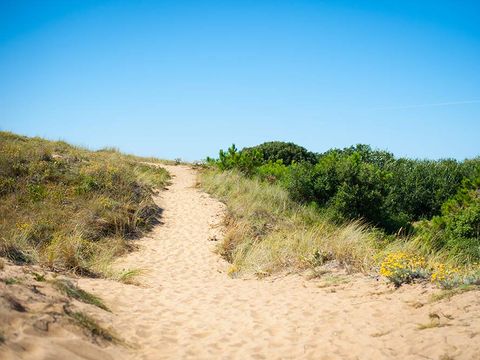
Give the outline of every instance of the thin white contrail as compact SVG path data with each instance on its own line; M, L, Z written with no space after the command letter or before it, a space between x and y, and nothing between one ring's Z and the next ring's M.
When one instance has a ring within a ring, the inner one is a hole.
M469 104L473 104L480 103L480 100L466 100L462 101L454 101L450 102L434 103L421 104L411 105L395 106L377 107L371 109L373 110L380 110L401 109L422 108L434 107L447 106L456 105Z

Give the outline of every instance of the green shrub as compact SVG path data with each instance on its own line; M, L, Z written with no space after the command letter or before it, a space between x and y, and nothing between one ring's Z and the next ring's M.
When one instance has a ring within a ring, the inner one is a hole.
M443 204L441 215L435 217L430 221L419 224L418 229L421 238L435 249L440 249L445 248L456 256L464 263L476 262L480 261L480 177L473 180L469 179L464 180L463 185L454 197Z
M342 149L332 149L320 155L320 158L327 156L331 156L333 154L340 157L347 157L356 154L360 157L361 161L367 163L375 165L383 168L391 162L395 160L394 155L388 151L380 150L375 150L371 148L371 146L364 144L357 144L357 145Z
M435 161L429 160L395 159L393 155L386 151L373 149L367 145L360 144L342 149L332 149L318 156L295 144L279 142L270 142L238 151L233 145L227 152L221 151L219 160L213 161L222 170L238 169L244 174L257 176L264 181L277 182L287 189L291 199L301 203L312 203L339 222L361 219L390 233L410 234L413 228L412 224L417 221L431 218L441 213L442 204L457 192L463 179L472 177L480 167L480 158L459 162L451 159Z
M296 163L307 162L313 164L317 162L317 156L303 147L290 142L271 141L249 148L244 148L241 153L260 153L263 164L271 162L275 163L279 161L288 166L295 162Z
M265 180L272 183L284 180L287 176L291 168L283 164L282 160L278 160L275 162L271 161L258 167L256 170L256 174L260 179Z
M328 202L333 211L338 214L339 218L343 220L356 219L364 219L374 225L378 225L383 227L387 227L389 214L384 212L384 201L387 191L385 184L388 179L389 175L373 164L362 162L361 158L357 152L345 158L338 163L338 176L340 183L333 198Z
M261 155L259 151L239 152L234 144L226 151L220 150L219 154L219 158L216 164L220 170L224 170L237 169L246 175L252 175L257 167L261 164Z
M305 164L294 165L288 175L285 185L293 199L302 202L314 202L322 208L326 209L339 221L361 218L375 225L386 226L389 219L384 213L384 200L387 193L386 183L390 175L375 164L362 161L361 153L355 152L348 155L337 152L331 152L320 158L319 162L313 166Z
M389 190L386 200L386 205L392 213L398 213L406 214L409 221L416 221L422 219L429 219L433 216L439 214L443 203L455 194L460 186L463 179L467 174L461 164L454 160L442 160L438 161L424 160L399 159L388 164L386 168L392 175L388 184Z

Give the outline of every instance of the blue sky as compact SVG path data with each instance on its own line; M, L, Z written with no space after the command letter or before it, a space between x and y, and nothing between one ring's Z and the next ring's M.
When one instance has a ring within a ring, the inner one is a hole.
M168 158L201 159L235 143L239 148L271 140L293 141L315 151L361 143L390 150L397 155L424 158L454 157L459 159L480 155L480 3L473 1L216 1L47 1L0 0L0 129L24 134L64 140L92 148L115 146L127 152Z

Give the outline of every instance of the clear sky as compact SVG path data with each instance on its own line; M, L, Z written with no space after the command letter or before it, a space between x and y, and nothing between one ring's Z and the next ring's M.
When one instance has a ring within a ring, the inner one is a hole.
M314 151L363 143L390 150L397 155L424 158L454 157L459 159L480 155L480 1L381 0L377 1L265 1L259 0L225 1L95 1L87 0L47 1L0 0L0 129L24 134L64 140L92 148L115 146L127 152L168 158L201 159L235 143L239 148L271 140L293 141Z

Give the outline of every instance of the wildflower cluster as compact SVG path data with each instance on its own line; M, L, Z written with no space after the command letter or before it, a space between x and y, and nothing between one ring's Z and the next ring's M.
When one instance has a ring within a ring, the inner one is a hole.
M31 227L31 225L29 223L25 222L17 222L15 225L18 230L23 231L28 231Z
M436 283L442 287L447 289L462 285L476 285L480 284L480 264L473 264L467 268L461 268L450 265L439 263L432 265L431 282Z
M428 273L426 269L426 262L424 258L420 256L403 252L394 252L387 255L381 263L380 272L381 275L386 277L398 287L404 283L410 283L415 279L426 278Z
M439 283L447 281L459 275L460 271L461 270L457 267L452 266L441 263L437 263L432 266L431 280L433 283L437 282Z
M462 268L455 266L439 262L427 264L425 258L417 255L405 252L392 252L385 257L381 263L380 270L380 274L385 277L397 286L397 287L405 283L409 283L416 279L422 279L429 280L433 283L447 289L463 285L480 285L480 264L476 263Z
M231 265L227 271L227 275L231 277L233 277L237 274L238 270L238 268L234 265L232 265L232 267Z

